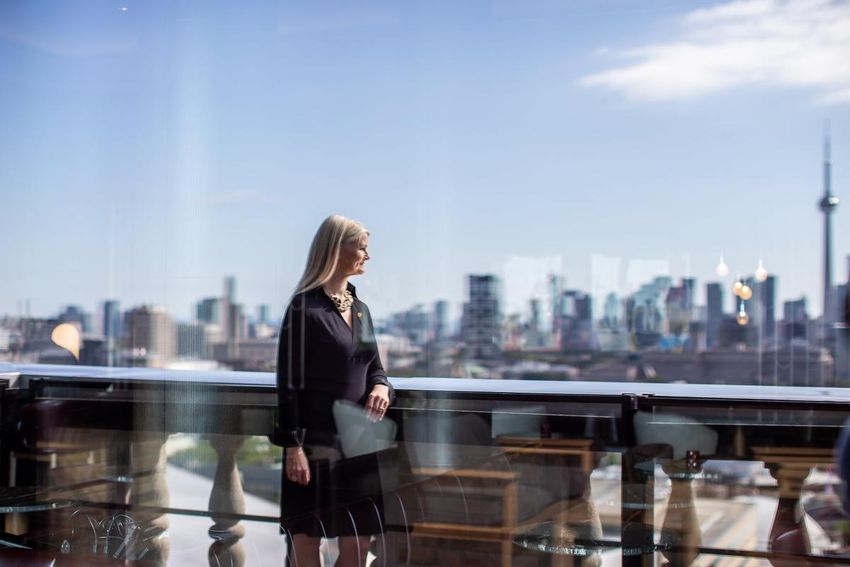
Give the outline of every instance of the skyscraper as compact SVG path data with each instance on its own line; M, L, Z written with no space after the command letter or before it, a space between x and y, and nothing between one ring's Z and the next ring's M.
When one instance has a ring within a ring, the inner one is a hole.
M804 339L807 335L807 326L808 322L807 303L806 298L803 297L798 300L791 300L783 302L783 340L788 341L795 339Z
M236 280L235 276L227 276L224 280L224 297L228 299L232 303L235 299L236 284Z
M628 298L626 313L628 327L633 336L635 346L639 349L656 346L661 338L667 322L666 298L669 290L672 286L672 279L668 276L656 276L652 282L644 284Z
M563 310L562 301L562 294L565 284L563 276L556 274L550 274L548 281L549 287L548 308L551 314L550 327L550 345L556 348L560 348L560 336L562 325L561 315Z
M501 352L501 318L499 300L500 287L498 278L493 275L468 275L468 302L464 304L462 322L462 335L467 351L469 358L488 359L495 358Z
M205 298L198 303L196 309L196 317L198 321L208 324L219 324L221 301L217 298Z
M561 325L560 335L561 339L561 349L565 351L574 350L589 350L594 348L596 343L593 331L592 310L592 300L590 295L577 290L566 290L562 292L560 317Z
M542 301L538 298L531 298L529 301L530 317L526 326L524 337L525 341L523 345L527 348L540 348L546 346L546 339L542 331L543 327L542 322Z
M234 276L227 276L224 280L224 294L222 299L221 308L222 326L226 344L226 352L228 358L235 358L239 355L238 350L239 340L242 336L241 330L242 326L242 317L241 306L235 302L236 280Z
M177 354L179 357L199 359L207 358L207 348L205 328L203 323L196 323L177 323Z
M835 326L836 333L835 350L836 376L839 385L845 387L850 385L850 256L847 256L847 279L844 284L836 287L837 291L835 298L837 313L836 318L839 324Z
M771 342L775 339L776 317L776 289L777 281L776 276L769 275L765 281L755 283L754 292L754 298L761 311L759 323L762 329L762 337L764 341Z
M693 315L694 300L693 299L696 282L695 278L683 278L680 286L671 286L667 292L665 303L665 307L667 315L667 334L681 337L685 336L689 333Z
M718 346L719 342L720 330L723 319L723 292L721 283L713 282L706 285L707 310L706 317L706 345L709 349Z
M77 323L83 332L89 332L90 330L89 319L82 307L75 305L68 305L58 318L60 322L69 323Z
M688 310L689 312L693 310L694 306L694 295L696 287L696 279L694 278L686 277L681 279L681 286L683 291L683 295L682 299L683 303L683 308Z
M437 300L434 305L434 334L433 339L437 342L442 342L446 340L449 334L448 321L448 302L445 300Z
M120 337L122 332L121 325L120 303L116 300L108 300L103 302L103 332L105 340L106 356L106 366L118 366L118 348Z
M834 315L835 311L832 307L832 267L831 260L832 252L831 229L831 216L839 202L838 197L834 196L831 191L830 137L827 131L824 142L824 152L823 175L824 193L819 202L819 208L824 217L824 233L823 312L824 336L827 340L831 335L831 327L834 322Z
M133 309L127 313L126 319L128 347L133 354L134 362L143 362L145 366L161 367L177 354L177 338L176 327L172 318L164 309L158 307L142 306Z

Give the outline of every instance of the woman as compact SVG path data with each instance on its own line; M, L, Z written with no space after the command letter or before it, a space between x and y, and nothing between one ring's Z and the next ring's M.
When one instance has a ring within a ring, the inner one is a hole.
M382 420L390 403L392 390L380 361L371 318L367 306L357 298L354 286L348 282L349 277L364 273L368 252L369 233L359 222L332 214L319 227L311 245L306 268L284 317L279 340L277 367L278 419L276 435L285 449L281 502L282 528L289 533L299 567L320 566L319 547L321 537L339 537L339 556L336 566L364 566L371 535L380 532L381 524L376 464L373 458L343 459L333 415L334 403L343 400L360 404L371 421Z

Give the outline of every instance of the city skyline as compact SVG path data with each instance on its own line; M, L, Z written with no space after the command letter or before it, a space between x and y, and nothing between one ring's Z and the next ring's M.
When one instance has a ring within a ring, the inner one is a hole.
M420 375L488 378L511 377L558 379L659 379L656 366L663 376L700 382L734 379L734 383L769 380L791 384L811 384L810 362L814 362L820 383L850 379L846 343L829 338L820 320L809 313L806 299L783 302L780 311L775 292L779 277L762 271L740 280L729 290L736 307L730 311L721 307L722 283L706 282L707 305L695 303L696 279L684 278L675 283L669 276L657 275L629 296L608 295L601 310L586 291L564 288L561 278L551 277L548 299L529 298L530 314L505 314L501 300L502 281L492 274L466 274L467 292L460 321L450 321L446 300L427 306L419 304L375 323L379 342L388 369L402 376ZM0 354L18 363L78 364L98 366L135 366L205 370L223 367L242 370L267 371L274 368L278 321L269 320L267 306L257 306L258 318L249 315L253 310L236 301L238 280L228 275L219 296L199 298L192 321L176 320L165 308L130 304L122 310L118 301L106 300L95 315L72 304L52 319L0 318ZM842 305L849 299L847 283L832 289ZM707 356L718 364L703 365L700 361ZM834 320L847 321L843 311ZM846 326L840 325L835 332L846 333Z
M611 2L598 6L542 2L529 7L505 2L411 5L376 2L358 8L258 2L239 7L130 2L95 2L0 5L0 120L0 189L9 212L0 226L1 258L0 313L17 314L28 299L32 315L49 315L72 301L93 310L99 298L116 297L126 304L152 303L181 314L195 298L217 294L222 276L236 274L244 304L267 304L278 318L303 267L310 239L322 218L335 211L363 221L372 232L372 260L355 285L378 316L442 298L462 303L465 273L494 273L507 281L506 305L521 303L528 276L506 273L536 264L558 263L569 287L601 294L610 287L637 286L646 272L711 281L720 256L741 276L753 273L759 261L780 277L779 301L807 296L812 306L821 305L821 149L824 119L831 121L834 194L845 199L850 181L850 78L843 55L850 45L834 28L850 21L850 7L840 2L700 2L687 5ZM833 214L833 283L844 282L850 230L846 207Z
M496 279L495 298L502 316L516 316L533 319L540 316L550 323L553 315L552 295L580 294L589 298L593 306L590 311L593 323L603 324L611 315L606 306L616 300L622 319L628 315L623 312L626 303L663 281L663 300L668 292L675 293L680 286L689 286L690 310L708 309L703 316L714 309L725 316L735 316L743 302L751 310L751 299L741 300L736 290L740 283L756 288L761 281L770 281L771 309L778 310L780 305L811 301L809 297L781 299L775 294L776 286L781 280L780 275L765 272L760 281L758 273L733 277L728 276L703 282L689 277L673 278L663 273L649 276L629 293L608 292L595 294L588 290L566 286L564 279L551 272L545 276L549 286L546 292L524 294L519 309L510 308L504 296L505 281L497 274L463 274L462 279L467 282L465 297L456 305L443 298L428 302L415 300L402 309L375 317L386 322L397 316L418 311L427 307L440 308L448 321L461 324L463 307L469 300L471 278ZM271 315L269 304L244 302L237 299L238 278L232 275L223 276L225 293L198 297L184 310L189 316L182 316L161 305L152 302L126 303L117 298L101 298L93 309L89 309L74 301L66 302L54 313L43 316L12 313L0 313L0 317L44 319L61 319L71 313L75 317L95 317L99 325L116 326L115 321L107 322L120 313L127 313L133 310L149 308L161 310L178 323L212 322L219 318L218 311L222 302L237 309L240 317L250 322L279 324L282 316ZM832 293L846 291L849 279L832 286ZM835 311L834 316L840 318L843 298L835 297L839 304L831 306ZM813 321L820 318L816 306L806 313ZM535 304L543 311L534 314ZM850 269L850 254L845 259ZM528 281L523 281L524 287L528 288Z
M481 274L498 277L502 288L512 288L515 292L508 298L503 290L499 296L506 315L528 315L529 301L547 298L547 286L552 277L558 277L565 290L570 289L588 294L594 301L594 321L605 317L602 305L612 295L620 300L629 297L641 287L659 277L669 278L672 282L693 279L698 283L695 289L695 306L705 307L710 301L706 295L708 285L719 285L723 291L722 308L724 313L735 313L737 303L732 290L736 281L748 281L757 276L757 269L737 273L734 277L730 273L722 277L717 275L704 281L689 275L671 276L669 272L652 273L651 269L668 264L663 260L640 260L631 263L616 257L593 256L594 271L609 275L613 272L617 276L594 282L587 288L566 285L568 280L555 271L543 271L530 275L526 269L530 266L559 265L558 257L540 258L510 258L506 272L513 272L513 281L506 281L505 272L494 274ZM153 301L130 302L120 297L98 298L93 306L70 298L59 301L55 311L35 314L25 300L19 300L14 312L0 312L0 316L23 318L28 317L46 319L55 317L68 307L81 308L88 314L98 313L107 303L115 302L132 307L146 306L163 308L178 321L197 321L197 310L201 302L220 297L214 292L202 294L181 309L173 310L167 305ZM422 305L445 302L449 305L451 320L461 320L460 308L466 299L464 295L457 302L441 296L428 300L413 298L408 304L392 311L378 310L375 317L386 318ZM277 313L268 303L239 300L235 302L250 312L260 308L268 314L267 320L278 321L283 317L284 304ZM850 253L838 265L840 275L842 263L848 272L847 279L834 278L833 289L850 282ZM802 299L812 302L813 296L804 294L796 297L775 296L778 303ZM237 276L230 274L221 276L219 283L233 279L240 281ZM822 313L812 304L811 317L816 318ZM473 273L467 273L458 277L462 282ZM781 279L779 274L765 272L772 278Z

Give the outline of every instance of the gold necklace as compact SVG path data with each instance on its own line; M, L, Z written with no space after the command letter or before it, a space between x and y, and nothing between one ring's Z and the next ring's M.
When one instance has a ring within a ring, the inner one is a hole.
M354 298L351 292L347 289L341 294L336 294L329 292L323 285L323 291L332 301L339 312L343 313L349 309L354 302Z

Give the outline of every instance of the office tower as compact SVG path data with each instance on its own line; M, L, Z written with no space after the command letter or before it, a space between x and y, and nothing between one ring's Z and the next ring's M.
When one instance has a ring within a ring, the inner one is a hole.
M125 319L127 335L127 347L131 350L133 358L136 362L142 362L145 366L160 367L175 356L177 351L177 340L175 324L169 314L161 307L141 306L133 309L127 313Z
M108 300L103 302L103 332L105 344L106 356L106 366L113 366L119 365L118 355L120 338L122 334L121 322L120 303L116 300Z
M7 352L10 350L11 342L11 330L3 328L0 328L0 352Z
M232 343L235 332L234 323L232 316L231 308L235 302L235 296L236 286L235 277L231 276L226 276L223 282L223 294L221 298L221 305L222 327L224 331L226 341L229 345Z
M837 291L834 303L837 308L836 320L839 321L836 325L835 356L836 378L839 386L845 387L850 386L850 256L847 256L847 282L837 287Z
M693 315L694 301L694 296L696 285L696 278L682 278L681 282L682 294L682 302L681 307L689 312L691 316Z
M775 339L776 317L776 292L777 280L775 276L769 275L765 281L761 282L755 282L753 289L754 293L753 300L760 310L759 319L763 341L767 342L771 342Z
M723 319L723 295L722 284L714 282L706 284L706 297L707 301L706 312L706 344L709 349L717 347L719 343L720 330Z
M807 303L805 296L797 300L791 300L783 302L783 319L787 322L793 322L806 323L808 320Z
M85 313L82 307L74 305L68 305L58 318L61 323L74 323L78 324L81 331L85 333L91 331L91 325L90 318Z
M79 364L87 366L109 366L107 346L105 338L95 337L87 337L83 339L79 355Z
M621 313L621 304L616 294L612 292L606 295L603 310L603 316L602 323L604 327L611 329L618 329L620 325Z
M567 290L562 292L560 302L561 312L557 315L561 323L560 333L562 350L591 350L595 345L592 321L592 300L589 294L576 290Z
M449 335L448 310L449 306L447 300L437 300L434 305L434 318L433 339L437 342L442 342L446 341Z
M807 302L805 296L797 300L783 302L783 320L782 324L783 330L783 340L790 341L794 339L805 339L807 336L807 327L809 318L807 311Z
M831 193L831 187L830 138L828 132L824 141L824 152L823 175L824 193L818 204L824 218L823 295L823 311L824 339L829 340L831 336L831 328L834 321L834 310L832 306L832 267L831 260L832 252L831 229L831 216L839 203L839 199Z
M223 296L221 300L221 322L226 345L226 358L238 358L239 339L243 337L242 329L243 325L243 318L241 305L236 304L236 280L234 276L228 276L224 278L223 292Z
M235 300L236 284L236 280L235 276L227 276L224 280L224 297L232 304Z
M269 320L269 306L265 304L260 304L257 309L257 317L259 323L267 323Z
M247 319L242 310L242 304L231 303L229 306L228 327L228 336L229 352L234 356L238 357L238 352L239 340L244 338L247 334Z
M667 276L656 276L651 283L644 284L627 300L627 314L628 329L632 333L636 348L644 348L657 346L667 325L667 317L666 300L668 291L672 286L672 279Z
M464 303L462 322L462 336L466 346L467 356L471 358L486 359L496 358L501 353L501 320L499 296L500 292L500 286L498 278L493 275L468 275L468 302Z
M202 323L211 324L216 324L220 323L220 314L221 302L219 298L205 298L196 305L196 319Z
M177 355L184 358L201 359L206 358L207 352L206 330L204 323L179 323L177 326Z
M838 299L839 305L839 320L849 327L850 327L850 254L847 257L847 280L843 287L844 289L843 293L839 295Z
M556 348L560 348L560 334L562 323L560 317L563 310L562 303L562 294L564 287L564 277L556 274L550 274L549 279L549 307L551 310L551 323L552 345Z
M526 326L524 334L524 346L528 348L541 348L547 345L543 331L543 325L542 314L543 308L541 299L535 298L531 298L529 302L530 317Z
M695 281L693 278L683 278L681 285L672 287L668 290L665 302L665 307L667 311L667 334L681 337L688 334L693 314L693 300Z
M412 344L419 346L423 346L430 340L431 332L431 328L430 313L427 312L422 304L417 304L412 308L399 314L395 318L395 325L400 329L404 336L408 338Z

